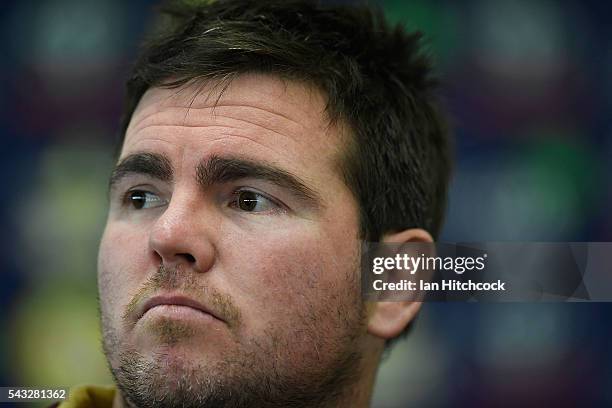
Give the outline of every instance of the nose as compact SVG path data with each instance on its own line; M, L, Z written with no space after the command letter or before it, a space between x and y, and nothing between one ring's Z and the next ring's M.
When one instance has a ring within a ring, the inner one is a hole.
M165 211L155 222L149 234L149 249L156 262L168 267L183 268L189 268L197 272L207 272L215 262L215 247L212 241L211 230L201 221L208 218L186 200L182 200L178 197L173 197Z

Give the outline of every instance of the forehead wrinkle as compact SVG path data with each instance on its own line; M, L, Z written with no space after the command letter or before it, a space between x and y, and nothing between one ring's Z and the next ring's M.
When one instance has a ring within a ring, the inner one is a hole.
M176 108L171 107L168 109L152 109L151 107L152 112L144 114L144 116L140 118L135 122L132 120L127 130L132 132L130 133L137 133L140 129L137 127L151 117L161 113L169 113L166 111L171 110ZM139 115L141 111L138 111L137 114L132 117L132 119ZM176 109L179 110L178 106ZM145 109L145 111L147 110L149 109ZM153 105L156 106L158 105Z
M196 87L195 94L189 101L189 106L195 109L210 107L216 108L238 106L248 107L274 114L299 125L302 125L292 117L287 115L282 109L288 105L295 107L300 119L309 120L315 114L321 115L325 109L315 112L307 112L303 110L305 106L312 105L323 107L327 105L325 97L319 88L307 82L296 80L289 80L273 74L244 73L231 78L226 84L221 81L196 80L190 85ZM187 83L184 87L185 91L191 86ZM173 97L181 98L178 91ZM308 98L310 103L305 103L304 98ZM276 102L282 100L282 105ZM223 89L218 89L221 84ZM245 94L244 90L250 91ZM313 98L318 100L312 102Z
M260 142L255 138L248 135L229 133L226 134L222 135L213 139L210 139L211 142L215 142L222 141L226 139L236 138L245 139L261 147L274 153L279 157L286 157L286 152L281 151L277 150L272 147Z
M223 120L216 120L216 124L188 124L186 123L173 125L159 124L146 124L137 129L133 129L130 133L132 136L126 139L131 139L135 138L137 134L144 132L152 128L166 128L177 127L197 129L201 128L203 132L210 131L216 133L220 132L227 133L232 136L241 137L246 138L263 146L265 146L255 140L266 135L273 135L277 138L287 139L293 143L299 142L303 137L294 133L297 131L287 130L290 134L253 122L249 120L229 117L224 117ZM250 133L260 133L259 138L257 135L251 136L240 135L239 132ZM244 123L248 125L243 127L236 126L240 123ZM276 151L275 152L280 154L280 152Z
M313 115L320 116L326 113L327 97L325 92L310 82L301 80L284 78L278 75L261 73L246 72L227 79L195 79L177 87L154 86L147 90L141 100L150 99L150 103L163 107L174 107L194 109L239 106L249 107L278 115L289 121L301 124L282 110L288 105L296 108L297 113L301 113L300 119L310 120ZM308 112L303 109L308 106L312 106L316 112Z
M189 125L185 124L150 124L141 128L139 131L140 132L154 128L162 128L160 129L169 128L178 128L199 129L224 130L243 130L236 127L221 125L197 125L193 124ZM170 142L164 139L147 137L146 137L141 141L148 140L156 140Z
M229 119L230 121L234 121L240 123L245 123L254 126L259 129L263 129L266 131L282 137L287 138L295 142L299 137L299 135L292 134L290 135L261 124L246 119L228 116L224 116L225 119ZM229 127L237 130L249 130L248 128L234 127Z
M235 134L229 133L216 139L215 140L215 141L219 141L224 139L228 139L231 137L233 137L245 139L260 146L265 149L273 152L278 156L276 157L280 157L284 158L287 155L286 152L274 149L273 147L265 145L254 138L247 135Z
M223 121L225 119L232 121L239 121L263 128L286 137L286 133L295 134L308 129L304 124L292 119L285 115L248 105L225 105L221 106L195 108L177 107L169 107L169 109L159 109L147 114L129 127L133 134L147 126L139 127L139 125L156 115L160 114L164 116L172 115L174 110L181 115L182 119L174 118L166 118L181 126L190 127L198 126L198 122L204 122L209 119L215 122ZM190 110L201 111L210 111L209 115L206 114L197 116L189 115ZM228 107L240 109L240 112L233 112L228 109L222 109L229 112L218 112L218 107L224 108ZM240 113L247 113L241 119ZM281 118L281 120L275 120L275 118ZM187 113L182 116L183 111ZM276 125L278 125L278 129L275 129Z
M223 134L213 137L206 138L206 142L217 142L226 139L236 138L245 139L267 150L274 152L277 156L282 157L286 156L286 152L275 149L257 140L260 138L256 136L231 132L222 132ZM205 126L189 125L160 125L154 124L152 125L148 125L142 128L140 132L153 128L169 128L212 129L224 131L224 130L239 131L245 129L216 125ZM173 145L173 142L160 138L148 137L135 141L133 145L126 144L124 150L131 148L139 143L153 141L159 141ZM294 140L288 137L286 137L290 140ZM264 136L260 134L259 136Z
M304 124L280 112L273 110L268 107L264 108L249 104L241 102L242 103L230 104L227 103L223 104L216 104L210 107L194 108L195 109L212 109L213 115L217 112L219 108L246 108L251 109L257 111L264 112L264 114L271 114L275 116L280 117L289 122L300 127L305 127Z
M298 121L287 116L276 112L247 105L234 105L232 106L217 106L213 108L213 117L223 117L233 119L241 119L239 116L245 117L250 123L259 124L263 123L269 127L277 125L280 128L286 129L292 132L296 132L313 128L317 128L317 126L308 126L303 122L307 122L312 118L301 115Z
M140 143L153 141L162 142L168 144L173 144L169 141L158 137L148 137L145 139L139 139L131 142L129 144L127 138L122 149L122 154L119 159L120 160L124 157L129 154L129 150L132 149Z

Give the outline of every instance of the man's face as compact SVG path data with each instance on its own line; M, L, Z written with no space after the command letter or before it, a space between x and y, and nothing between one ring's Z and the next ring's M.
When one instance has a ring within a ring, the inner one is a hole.
M177 90L153 88L144 95L131 121L111 185L109 217L100 247L98 263L100 299L105 350L117 382L126 398L139 405L206 404L238 406L258 402L257 406L280 406L300 401L311 404L349 380L358 369L366 329L359 287L358 207L338 170L345 139L339 129L325 120L323 95L306 86L261 75L245 75L235 80L217 101L217 93L193 85Z

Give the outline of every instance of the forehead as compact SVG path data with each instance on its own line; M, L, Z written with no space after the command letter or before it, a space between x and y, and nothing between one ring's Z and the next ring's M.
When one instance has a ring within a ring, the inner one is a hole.
M171 157L188 153L202 159L209 155L238 155L282 165L293 170L305 171L318 168L336 171L346 139L342 126L329 123L325 109L326 100L324 95L315 88L298 82L289 81L267 75L250 74L240 76L225 86L219 83L193 83L176 89L152 88L145 93L133 115L127 131L121 156L144 150L163 150Z

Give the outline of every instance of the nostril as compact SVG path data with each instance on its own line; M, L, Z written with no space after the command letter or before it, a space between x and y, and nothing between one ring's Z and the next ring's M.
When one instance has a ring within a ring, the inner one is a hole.
M195 257L192 255L188 253L182 253L184 254L179 254L177 255L183 257L190 263L195 263L196 261Z

